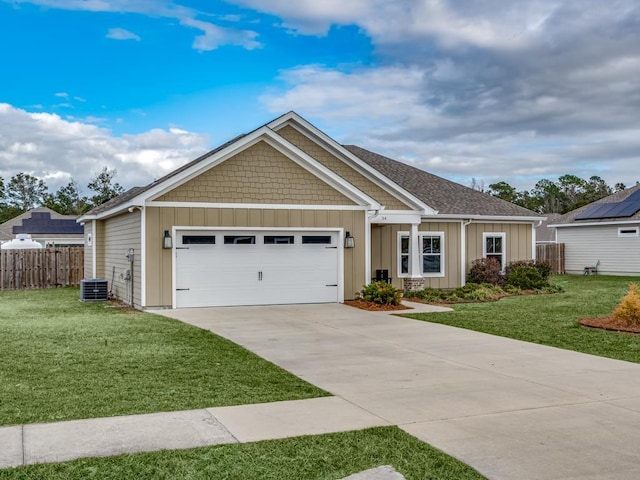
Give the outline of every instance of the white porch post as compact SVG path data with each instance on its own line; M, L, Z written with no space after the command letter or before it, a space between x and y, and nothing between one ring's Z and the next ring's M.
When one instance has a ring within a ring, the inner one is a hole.
M421 250L420 248L419 241L418 224L412 224L410 232L410 257L409 278L421 278L420 258L420 254Z

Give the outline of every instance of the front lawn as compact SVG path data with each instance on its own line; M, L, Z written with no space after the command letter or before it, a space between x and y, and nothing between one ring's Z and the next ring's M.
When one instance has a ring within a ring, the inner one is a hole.
M224 445L204 448L125 455L115 457L82 459L58 464L45 464L0 470L0 479L24 480L31 479L49 480L60 479L159 479L290 480L340 479L354 473L384 465L391 465L409 480L479 480L484 478L474 470L459 461L420 441L396 427L380 427L360 431L294 438L245 444Z
M164 317L116 307L109 303L80 303L78 288L0 292L0 425L16 424L167 411L309 398L328 395L322 391L233 343L204 330Z
M412 318L469 329L487 333L591 354L640 363L640 336L594 329L582 326L576 322L580 318L608 316L626 293L629 283L639 283L639 277L592 276L579 276L567 275L553 277L552 282L565 288L565 293L511 297L502 299L497 302L453 305L454 312L405 315Z

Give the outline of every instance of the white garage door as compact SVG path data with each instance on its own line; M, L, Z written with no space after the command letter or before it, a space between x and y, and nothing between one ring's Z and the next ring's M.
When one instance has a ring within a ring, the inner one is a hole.
M334 231L185 231L176 232L176 308L190 307L338 302L338 233Z

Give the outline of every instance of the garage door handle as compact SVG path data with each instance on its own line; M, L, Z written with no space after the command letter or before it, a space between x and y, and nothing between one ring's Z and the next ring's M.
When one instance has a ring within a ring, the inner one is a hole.
M339 285L335 284L329 284L324 286L328 287L336 287Z
M191 289L188 288L176 288L176 291L187 291Z

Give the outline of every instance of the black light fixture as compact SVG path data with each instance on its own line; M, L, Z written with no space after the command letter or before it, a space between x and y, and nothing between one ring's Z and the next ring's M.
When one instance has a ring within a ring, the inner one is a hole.
M354 238L348 230L345 235L345 240L344 247L347 248L354 248L355 246L355 240Z
M169 230L165 230L164 232L163 243L163 248L166 249L171 249L173 245L172 244L172 238L170 235Z

